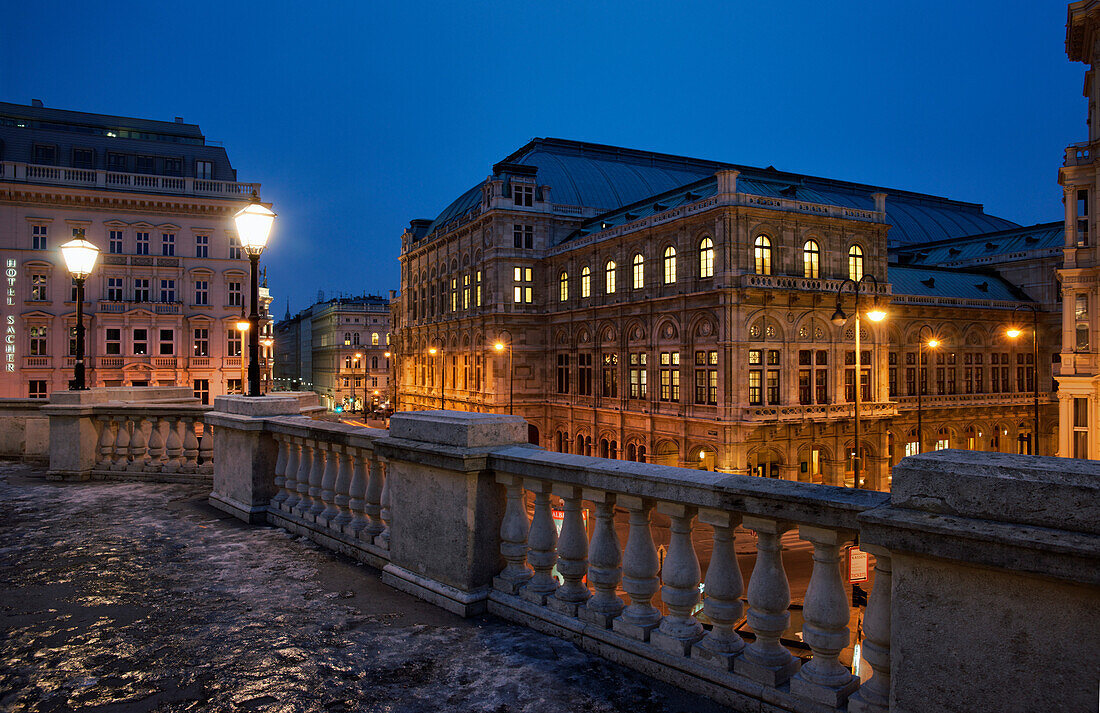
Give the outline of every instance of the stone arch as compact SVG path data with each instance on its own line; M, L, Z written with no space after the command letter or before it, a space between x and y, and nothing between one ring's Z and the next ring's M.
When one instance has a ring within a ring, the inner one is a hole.
M674 317L668 316L659 321L656 326L654 333L657 341L665 343L676 342L679 340L679 326Z
M807 311L800 317L796 318L793 334L797 337L798 341L803 342L809 341L814 342L824 342L829 341L833 334L826 324L815 311Z
M644 342L647 336L644 323L638 319L631 319L623 330L628 342L635 343L639 343Z
M717 450L714 446L708 443L700 443L690 448L684 465L689 468L710 471L714 470L718 455Z
M658 442L655 446L652 462L659 464L671 466L680 466L680 447L677 441L670 439L665 439Z
M688 332L694 340L713 341L719 339L719 323L716 317L710 311L699 311L691 316L688 323Z
M760 342L782 342L786 341L784 331L778 320L769 314L765 313L757 319L751 322L748 335L749 341Z

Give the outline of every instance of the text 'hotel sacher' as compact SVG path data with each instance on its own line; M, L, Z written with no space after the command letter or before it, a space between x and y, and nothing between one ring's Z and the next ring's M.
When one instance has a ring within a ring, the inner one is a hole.
M34 102L31 106L0 103L0 257L6 270L2 320L6 337L0 396L46 398L51 391L68 388L75 360L76 290L57 248L78 235L98 245L102 255L86 284L87 386L189 385L203 402L241 387L242 332L236 329L247 293L249 265L233 228L233 217L259 189L259 184L238 182L224 148L208 144L197 125L58 110ZM267 307L271 300L265 285L261 290L261 334L270 335ZM261 373L268 377L271 349L263 346Z
M890 466L917 450L918 388L922 388L924 449L951 448L1084 456L1097 446L1084 439L1059 442L1055 375L1062 348L1061 293L1056 278L1065 247L1063 222L1024 227L984 212L982 206L923 194L763 169L558 139L535 139L492 167L492 173L431 220L413 220L402 237L400 298L393 309L399 410L438 408L516 413L530 422L531 441L553 450L832 484L853 484L856 366L853 284L864 276L859 307L865 315L875 302L888 316L878 323L864 318L859 325L863 486L887 488ZM841 285L844 320L833 320ZM1038 322L1038 361L1031 335Z

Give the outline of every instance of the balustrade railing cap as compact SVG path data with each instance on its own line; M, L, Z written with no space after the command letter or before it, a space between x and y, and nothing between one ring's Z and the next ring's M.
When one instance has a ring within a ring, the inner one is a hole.
M261 417L285 415L298 415L300 410L300 402L298 398L290 396L275 396L271 395L255 397L236 395L215 396L215 411L232 414L254 417Z
M892 470L891 507L1011 524L1044 527L1100 535L1100 461L1006 454L952 449L906 457Z
M477 448L528 443L528 426L523 417L497 414L485 414L436 410L434 411L404 412L396 413L390 419L389 436L393 438L466 448Z

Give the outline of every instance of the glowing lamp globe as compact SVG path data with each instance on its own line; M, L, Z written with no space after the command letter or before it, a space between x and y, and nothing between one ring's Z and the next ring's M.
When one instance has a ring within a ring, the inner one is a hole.
M276 214L265 206L260 203L258 198L254 193L252 202L236 214L234 218L239 239L244 250L247 254L257 256L261 254L265 247Z
M74 239L62 245L60 249L68 270L72 276L79 279L87 277L93 269L99 253L99 248L89 241L82 239Z
M1022 333L1020 329L1016 328L1011 328L1006 331L1007 336L1011 338L1015 338L1019 337L1021 333Z
M429 353L429 354L434 355L437 353L437 349L434 347L432 347L428 349Z
M932 348L937 348L940 344L939 340L934 339L930 339L927 343L927 347Z
M243 316L236 322L236 326L237 330L241 332L247 332L250 328L250 322Z
M886 318L887 314L876 304L867 313L867 317L873 322L879 322Z
M838 306L831 318L831 322L837 327L841 327L847 322L847 317L843 310Z
M502 342L498 342L494 344L494 349L499 352L504 350L505 346Z

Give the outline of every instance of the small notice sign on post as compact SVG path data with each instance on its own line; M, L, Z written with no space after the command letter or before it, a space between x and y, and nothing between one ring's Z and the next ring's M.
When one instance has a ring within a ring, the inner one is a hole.
M868 553L861 551L856 545L852 545L847 548L848 552L848 579L850 583L858 583L867 581L869 577L868 566Z

